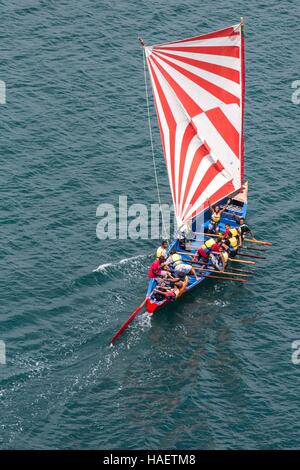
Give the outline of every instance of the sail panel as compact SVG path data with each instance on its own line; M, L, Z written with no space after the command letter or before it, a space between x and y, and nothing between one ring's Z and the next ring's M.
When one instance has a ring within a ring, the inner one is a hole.
M145 53L150 75L171 190L177 218L179 224L184 223L202 211L207 207L207 198L213 204L242 187L243 181L243 112L244 90L244 61L242 25L238 24L225 29L192 38L160 45L145 47Z

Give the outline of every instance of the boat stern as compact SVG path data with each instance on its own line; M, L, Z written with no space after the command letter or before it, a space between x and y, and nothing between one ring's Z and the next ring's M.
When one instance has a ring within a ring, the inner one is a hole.
M147 312L152 315L157 309L158 309L159 305L155 300L149 299L148 298L146 305Z

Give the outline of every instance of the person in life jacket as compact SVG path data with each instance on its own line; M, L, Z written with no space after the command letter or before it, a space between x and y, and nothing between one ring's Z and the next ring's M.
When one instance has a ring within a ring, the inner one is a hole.
M182 256L177 253L175 248L174 247L171 251L170 255L165 262L164 265L165 266L172 272L174 271L175 267L181 263L182 261Z
M230 200L229 198L226 204L222 209L217 205L213 207L207 199L207 201L209 205L209 208L211 212L211 217L210 222L208 226L208 233L215 233L219 231L219 224L223 213L231 202L231 198Z
M209 259L209 254L213 249L213 247L217 249L218 249L217 244L218 244L214 238L211 238L207 240L199 247L192 260L194 262L199 261L203 261L207 263Z
M211 250L209 254L209 259L211 263L217 270L222 271L224 270L226 264L223 255L224 250L223 243L223 238L221 235L215 242L213 246L212 244Z
M157 281L158 284L162 282L164 279L169 277L171 278L173 277L170 272L163 269L162 268L165 261L165 257L159 257L161 258L157 259L152 263L148 273L148 277Z
M239 242L237 238L233 236L233 237L229 234L225 241L225 245L227 248L229 252L231 258L235 257L237 254L239 246Z
M221 236L220 235L217 239L215 239L214 238L215 242L211 247L211 252L214 253L221 253L219 252L223 251L222 244L223 237Z
M194 268L189 264L187 264L182 262L176 266L174 270L174 275L180 279L185 279L186 276L191 275L195 277L197 281L198 280L199 280L196 273Z
M249 226L245 223L245 219L244 218L240 218L239 221L238 231L239 231L241 239L241 241L243 241L246 235L249 234L251 235L254 240L255 240L255 238Z
M162 245L158 247L156 253L156 259L160 259L158 258L163 257L166 259L167 259L167 253L166 248L167 250L168 242L165 240L163 240L161 244Z
M242 241L240 233L238 229L238 228L231 227L228 223L227 225L226 223L225 228L226 229L224 234L224 238L229 238L233 237L237 238L238 242L239 247L240 246L242 245Z
M165 299L169 302L171 302L175 300L178 296L180 291L178 287L175 286L173 287L158 286L154 291L155 296L158 301Z
M230 228L231 228L229 224L225 224L225 231L223 235L223 238L226 238L224 239L228 238L228 237L230 233Z
M227 251L223 249L220 254L222 261L224 267L223 270L225 269L228 263L229 257L229 255Z
M219 271L223 271L225 267L225 265L224 260L222 256L222 252L216 253L215 251L214 253L210 253L209 258L213 267Z

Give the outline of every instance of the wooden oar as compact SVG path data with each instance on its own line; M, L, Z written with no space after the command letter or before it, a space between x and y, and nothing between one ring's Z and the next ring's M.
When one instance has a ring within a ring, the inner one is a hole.
M195 253L191 253L178 251L176 253L181 255L185 255L188 256L193 257Z
M111 341L112 346L115 342L127 328L137 315L144 306L145 304L152 294L152 291L151 294L148 295L140 305L131 315L122 326L119 330L113 337Z
M272 245L272 242L266 241L262 241L254 239L252 239L244 238L244 241L252 243L260 244L270 246Z
M254 251L264 252L268 252L268 250L255 247L242 246L241 249L249 250Z
M236 262L246 264L256 265L256 262L252 261L250 261L238 259L229 258L229 261L234 262Z
M253 275L257 273L254 271L243 269L238 268L234 268L230 266L230 270L232 271L241 272L248 273L246 274Z
M246 257L250 257L260 259L267 259L263 256L256 255L252 254L249 254L241 252L238 253ZM239 247L243 250L251 250L251 246L249 249L249 247L241 246L243 247ZM257 249L254 251L261 251L265 252L267 250L263 250ZM185 248L192 249L194 248L190 246L188 246ZM196 239L195 238L194 242L197 241L201 241L202 243L202 240ZM196 248L196 247L197 246L193 247Z
M243 250L250 250L263 252L267 252L267 250L266 249L262 249L254 247L241 246L240 248ZM202 240L197 238L193 240L190 240L195 243L195 242L199 242L203 243L204 240ZM212 235L215 236L217 235Z
M244 273L248 275L253 275L256 273L253 271L236 268L234 268L230 267L230 271L227 271L226 269L226 273L236 274L234 273L236 272L240 272ZM191 263L194 265L196 265L207 266L207 264L203 262L199 261L197 262L190 260L186 260L183 262ZM205 266L201 269L205 270ZM213 272L216 272L214 269Z
M217 276L209 275L207 276L202 276L204 277L216 279L227 280L229 281L240 282L244 283L247 282L247 279L238 279L227 277Z
M223 275L230 275L240 277L246 277L249 275L245 274L235 273L228 271L219 271L212 269L203 267L203 268L193 266L195 270L205 272L210 272L218 274L220 273Z
M261 256L259 255L246 253L239 251L239 255L246 257L260 259L266 259L266 257L265 256ZM198 245L194 246L187 245L186 248L187 250L191 250L196 249ZM243 250L247 250L247 247L243 247L239 247ZM265 251L267 250L262 250ZM197 239L196 241L198 241Z
M266 257L264 256L260 256L252 254L242 253L244 252L238 252L238 254L243 256L246 257L258 259L266 259Z
M214 237L218 237L218 235L216 234L207 233L203 232L193 232L194 234L199 235L209 236Z

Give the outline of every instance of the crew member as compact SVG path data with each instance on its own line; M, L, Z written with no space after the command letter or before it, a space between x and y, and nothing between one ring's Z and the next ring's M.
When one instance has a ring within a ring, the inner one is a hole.
M208 228L208 232L211 233L215 233L219 231L219 224L223 213L231 202L231 198L230 200L229 198L225 206L221 209L220 210L220 206L216 205L217 206L212 207L208 199L209 208L211 212L211 217L210 222Z
M211 238L207 240L199 247L193 258L193 262L197 261L201 261L208 262L208 260L209 254L212 249L213 246L217 244L215 239L213 238Z
M182 262L175 267L174 271L174 275L179 278L183 280L186 276L191 275L195 277L197 281L198 280L200 279L198 278L194 268L190 265Z
M160 259L158 258L163 257L165 259L167 259L167 253L166 248L167 250L168 242L165 240L163 240L161 244L161 246L159 246L156 252L156 259Z
M152 263L148 273L148 277L156 280L158 284L162 282L164 278L171 277L171 273L167 271L162 269L162 266L165 261L165 257L159 257L161 258L157 259Z
M238 241L239 246L243 245L242 244L242 241L240 232L239 232L238 228L231 227L228 223L227 225L226 223L225 228L226 229L224 234L224 238L228 238L235 237Z
M238 239L229 235L225 241L225 245L227 245L230 255L231 259L232 258L236 256L238 251L239 245Z
M173 287L158 286L154 291L155 296L157 300L161 300L165 299L170 302L174 301L178 296L180 292L179 288L175 286Z
M241 238L242 242L244 240L245 236L249 233L255 241L255 238L253 234L253 233L249 227L245 222L245 220L244 218L240 218L239 221L238 231L239 231Z
M221 251L220 255L221 255L222 262L224 267L223 266L223 270L225 269L228 263L229 257L228 252L226 250L222 250L224 251Z
M165 266L170 269L171 272L174 271L175 267L178 265L182 262L182 256L177 253L175 248L173 248L170 255L165 262L164 265Z
M185 250L187 241L190 239L191 233L191 222L187 222L187 223L180 226L178 230L178 235L177 235L179 246L180 248Z

